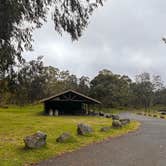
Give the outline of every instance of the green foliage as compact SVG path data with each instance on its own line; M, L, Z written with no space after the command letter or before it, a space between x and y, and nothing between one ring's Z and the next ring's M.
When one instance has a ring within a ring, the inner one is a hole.
M132 84L131 88L132 92L132 102L137 106L142 106L146 109L144 110L149 110L151 106L153 106L155 103L154 99L155 99L156 94L161 90L163 89L163 85L160 76L156 75L153 76L153 77L148 73L143 73L141 74L136 76L136 82Z
M119 108L120 107L133 107L137 108L144 107L144 109L149 110L153 105L157 104L161 104L166 105L166 99L165 101L166 92L161 79L160 76L156 75L152 76L148 73L143 73L139 75L137 75L135 81L133 82L128 76L124 76L113 74L111 71L103 69L105 70L100 71L98 75L90 82L90 95L95 98L99 99L103 103L103 107Z
M44 66L42 59L42 57L38 57L37 60L33 60L25 63L17 69L17 71L14 76L10 80L9 78L5 79L0 82L1 83L4 90L0 90L0 95L2 99L0 101L1 104L5 103L9 104L13 104L24 105L28 103L33 103L39 101L39 100L50 96L68 89L73 89L84 92L86 94L88 93L89 89L89 78L84 76L83 76L79 79L74 75L69 73L69 71L61 71L58 69L51 66Z
M0 108L0 153L0 166L21 166L27 163L34 163L60 154L65 152L69 152L79 148L90 143L101 141L111 136L112 137L118 136L137 129L140 124L137 122L132 122L129 125L125 126L121 129L112 129L108 132L100 132L100 127L111 126L112 122L111 119L94 117L69 116L63 117L55 117L43 116L41 113L42 109L42 105L34 105L36 106L28 105L30 106L22 107L12 106L7 109ZM39 130L44 132L48 135L46 147L40 149L32 150L28 150L24 149L23 137L30 135L34 133ZM76 131L77 123L82 123L89 124L94 129L94 133L90 136L78 136ZM56 142L56 138L65 131L71 133L74 138L74 140L61 144Z
M0 81L0 104L15 104L22 105L34 103L39 101L39 100L69 89L72 89L97 99L103 103L98 108L123 108L121 109L130 108L143 108L148 111L152 106L157 105L166 105L166 91L159 76L152 76L146 72L136 76L136 80L132 81L128 76L114 74L110 71L105 69L99 72L97 76L90 81L88 77L84 76L77 78L77 76L72 74L67 70L65 71L61 71L57 68L50 66L45 66L42 60L42 57L38 57L37 60L33 60L29 62L24 63L18 67L16 71L12 77L6 77Z
M90 91L91 96L100 100L103 104L103 106L108 107L127 106L127 102L130 94L130 86L131 80L126 76L115 75L111 72L110 72L103 70L104 71L100 71L99 73L90 83L91 86Z
M103 5L103 0L87 0L83 1L79 0L64 0L60 1L52 0L7 0L0 0L0 60L0 79L2 78L7 74L11 75L13 71L13 66L15 66L18 62L22 63L24 61L21 54L24 50L32 50L32 40L33 42L32 35L34 29L41 27L44 21L47 21L48 14L50 10L52 11L54 26L55 24L55 30L61 34L65 31L66 32L71 35L72 40L78 39L82 35L82 31L86 28L90 17L92 13L99 5Z

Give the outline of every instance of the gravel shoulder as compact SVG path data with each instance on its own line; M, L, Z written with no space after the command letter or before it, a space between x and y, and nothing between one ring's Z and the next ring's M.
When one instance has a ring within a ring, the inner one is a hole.
M40 162L37 166L166 166L166 120L145 117L128 113L121 114L122 117L127 117L141 122L141 126L139 130L133 133L128 134L120 137L111 139L98 144L93 144L79 150L69 153L64 154L64 155L47 160Z

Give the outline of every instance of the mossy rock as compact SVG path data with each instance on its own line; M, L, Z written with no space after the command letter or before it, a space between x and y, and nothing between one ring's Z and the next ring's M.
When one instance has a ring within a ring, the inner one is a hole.
M110 131L111 127L110 126L107 126L103 127L99 130L102 132L106 132Z
M126 125L130 123L130 119L120 119L120 121L122 125Z
M61 134L56 140L56 142L63 143L71 142L75 142L75 140L73 136L69 133L67 132L65 132Z
M30 149L35 149L40 148L46 145L46 141L47 135L44 133L40 131L36 132L35 134L28 136L27 136L23 139L25 144L25 148Z
M87 135L91 135L93 133L93 129L91 128L92 127L86 124L80 123L79 125L78 123L77 130L77 134L80 135L86 136Z
M112 125L113 128L121 128L122 127L122 123L118 120L113 120Z
M115 120L119 120L120 119L119 115L112 115L112 119Z

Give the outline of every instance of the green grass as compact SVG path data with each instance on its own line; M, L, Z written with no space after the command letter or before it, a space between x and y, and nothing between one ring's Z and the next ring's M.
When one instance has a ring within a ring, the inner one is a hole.
M162 105L156 105L151 107L147 110L144 108L134 108L133 107L132 112L136 113L139 112L152 113L157 113L159 109L160 110L166 110L166 106Z
M137 113L136 111L136 114L144 116L152 117L155 118L166 119L166 115L163 115L158 112L153 111L152 113L152 111L148 113L146 112L142 112L138 111Z
M146 108L133 109L133 113L139 114L140 113L145 116L148 116L153 117L154 115L158 116L154 118L161 118L161 116L162 116L162 120L163 119L165 118L166 120L166 115L164 115L160 115L162 114L157 111L162 110L166 110L166 106L162 105L156 105L151 107L147 110L144 109Z
M42 113L43 108L39 105L35 106L17 107L12 106L7 109L0 108L0 166L19 166L24 165L30 163L38 162L44 159L67 152L69 152L94 142L98 142L103 140L111 136L112 137L119 136L126 133L130 131L136 130L140 124L137 122L132 122L128 125L120 129L113 129L109 132L103 133L105 132L100 132L100 128L104 126L111 126L111 119L102 118L96 117L84 117L80 116L74 117L75 116L53 117L43 116ZM39 130L44 132L48 134L47 141L47 145L41 149L33 150L28 150L24 149L23 138L28 135L32 134ZM87 136L77 136L76 131L76 125L81 122L91 125L95 131L94 134ZM63 132L70 132L73 136L74 141L70 141L66 143L56 143L56 138Z
M123 112L130 111L129 109L121 108L102 108L102 110L99 108L96 108L92 109L92 110L100 112L101 111L105 113L118 114Z

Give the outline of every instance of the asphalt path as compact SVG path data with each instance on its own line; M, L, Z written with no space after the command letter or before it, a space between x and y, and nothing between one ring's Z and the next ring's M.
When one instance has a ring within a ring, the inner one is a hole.
M125 113L120 116L140 121L141 123L140 129L138 131L116 138L111 139L98 144L93 144L76 151L69 153L64 154L64 155L46 160L39 163L38 166L166 166L166 120L151 118L128 113Z

